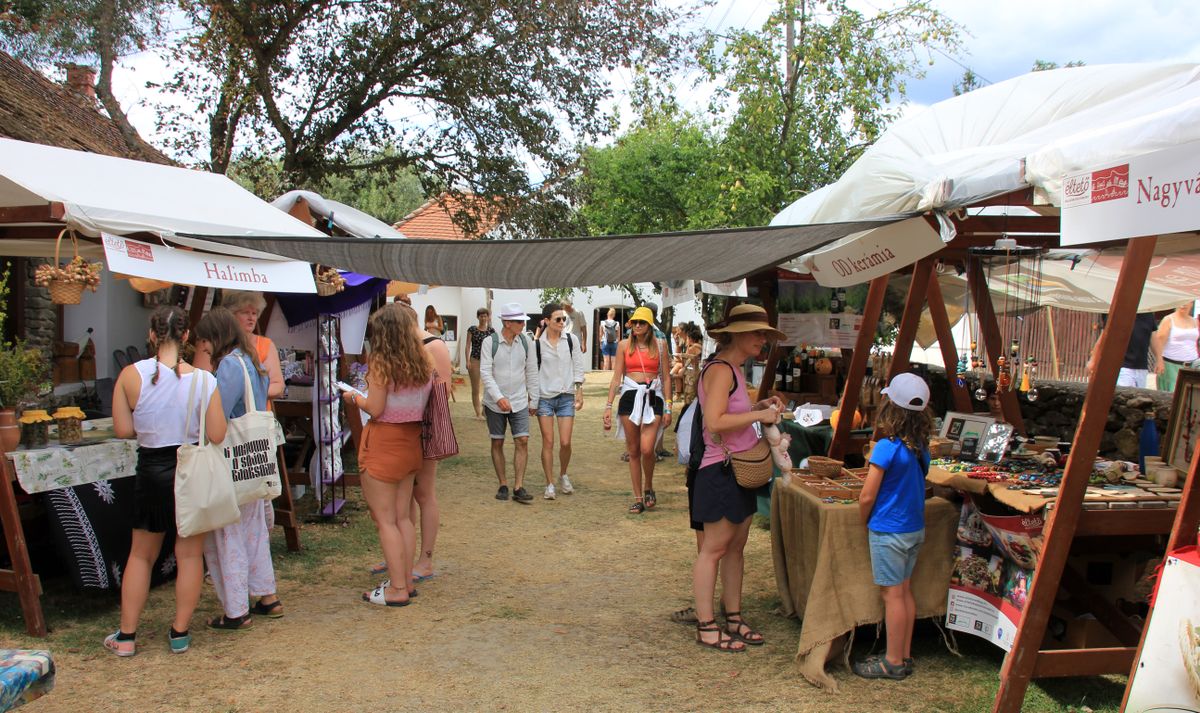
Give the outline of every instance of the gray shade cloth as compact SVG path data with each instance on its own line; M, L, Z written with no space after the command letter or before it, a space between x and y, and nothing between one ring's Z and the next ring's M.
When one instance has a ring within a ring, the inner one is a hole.
M692 279L719 282L733 281L796 257L845 236L896 222L900 217L840 223L746 228L655 234L524 240L471 241L413 239L204 236L207 241L248 248L374 276L434 285L512 289L583 286Z

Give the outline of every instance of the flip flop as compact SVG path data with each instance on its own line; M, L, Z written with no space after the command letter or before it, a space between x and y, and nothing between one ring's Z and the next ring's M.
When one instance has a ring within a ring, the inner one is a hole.
M374 605L392 607L401 607L408 606L411 602L411 597L403 601L387 601L385 595L385 586L382 585L375 588L370 594L364 593L362 596L363 600Z
M389 571L386 562L382 562L376 565L375 565L370 568L370 575L377 576L385 574Z
M419 591L415 588L409 591L409 595L410 599L417 597L419 595ZM378 586L385 588L391 586L390 579L386 579Z
M223 614L220 616L212 619L207 622L207 626L212 629L232 631L243 631L251 628L253 622L251 618L247 615L235 618L228 617Z
M437 572L426 575L421 575L414 571L412 574L412 582L417 583L422 582L434 578Z

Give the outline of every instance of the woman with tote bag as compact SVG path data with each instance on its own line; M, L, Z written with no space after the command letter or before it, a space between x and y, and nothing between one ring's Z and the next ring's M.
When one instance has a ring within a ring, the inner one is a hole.
M208 621L208 627L220 630L236 630L248 628L252 624L251 613L276 618L283 616L282 604L277 596L265 510L271 507L269 499L257 498L240 505L241 516L238 521L209 533L205 539L204 552L216 592L224 610L223 614ZM206 356L214 371L225 414L232 424L250 411L266 409L269 378L233 312L218 306L209 311L195 326L196 353ZM273 440L266 452L267 457L275 459ZM250 597L258 597L258 601L250 607Z
M137 626L149 593L150 572L167 532L175 532L175 478L177 451L182 444L198 442L201 426L211 441L223 441L227 424L214 378L181 361L181 348L187 338L187 314L179 307L163 306L151 313L148 340L156 354L124 368L116 381L113 399L113 429L118 438L137 438L139 448L135 476L134 520L131 551L122 576L120 629L103 640L106 648L121 657L135 655ZM190 646L189 622L200 597L203 578L203 535L175 538L176 572L176 613L168 634L169 651L183 654ZM196 413L187 413L188 393L196 379L205 398L197 399ZM199 404L207 400L208 407L201 415Z

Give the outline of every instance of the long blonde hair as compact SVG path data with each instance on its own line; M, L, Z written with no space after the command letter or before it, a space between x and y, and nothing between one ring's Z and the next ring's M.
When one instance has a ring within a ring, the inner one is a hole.
M415 312L397 302L385 306L374 313L370 320L371 340L371 351L368 361L368 371L384 377L392 388L424 385L432 376L432 366L417 334Z
M658 350L658 345L654 330L654 325L648 322L647 329L647 335L644 343L648 351L656 354ZM628 341L628 348L627 355L633 355L637 350L637 336L632 330L632 325Z

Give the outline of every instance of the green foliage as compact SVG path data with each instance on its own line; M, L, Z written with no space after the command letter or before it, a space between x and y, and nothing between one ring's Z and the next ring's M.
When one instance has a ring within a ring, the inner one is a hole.
M1046 60L1036 59L1032 66L1031 71L1045 71L1059 68L1060 65L1056 62ZM1063 67L1067 68L1080 67L1085 66L1085 62L1081 60L1068 61Z
M7 2L0 0L0 48L26 63L44 70L65 62L96 62L99 58L101 44L108 44L116 56L146 49L164 32L167 8L173 3L162 0L15 0Z
M965 70L961 79L952 85L952 90L955 96L964 94L979 88L982 86L979 76L969 68Z
M0 346L0 407L10 409L15 408L21 400L33 396L36 392L39 385L47 376L49 361L45 354L39 349L28 347L22 340L17 342Z

